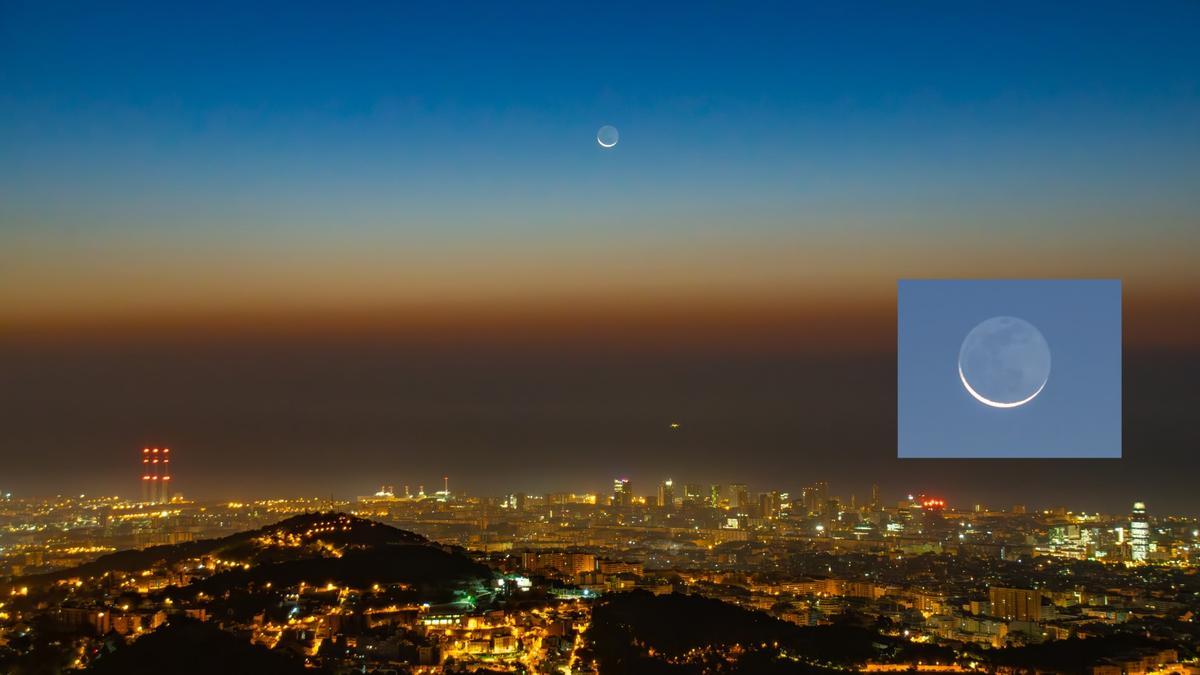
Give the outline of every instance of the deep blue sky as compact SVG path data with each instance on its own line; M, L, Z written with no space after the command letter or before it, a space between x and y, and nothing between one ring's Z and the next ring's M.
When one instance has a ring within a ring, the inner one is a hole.
M904 457L994 458L998 457L1043 458L1120 458L1122 437L1122 357L1121 290L1119 281L1069 280L942 280L900 282L898 312L898 455ZM971 398L962 385L957 370L960 345L977 324L996 316L1016 316L1037 326L1050 346L1052 365L1048 384L1033 401L1013 409L990 408Z
M341 232L367 237L384 230L481 234L500 228L520 237L551 231L615 233L723 225L696 222L714 209L764 233L797 226L788 217L803 208L803 228L819 234L832 227L890 235L898 208L912 231L1045 227L1107 231L1124 226L1117 216L1137 213L1144 226L1179 233L1187 222L1200 147L1199 8L1193 2L1163 2L1152 10L1126 3L935 3L902 7L889 3L517 3L385 3L352 11L326 3L8 3L0 11L0 169L7 227L216 228L242 236L264 230L309 233L337 224ZM598 159L591 135L604 122L622 129L622 150Z

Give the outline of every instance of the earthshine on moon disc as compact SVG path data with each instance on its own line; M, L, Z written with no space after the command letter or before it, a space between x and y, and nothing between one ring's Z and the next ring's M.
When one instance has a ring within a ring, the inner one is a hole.
M596 138L599 145L604 148L613 148L619 141L619 131L614 127L609 125L605 125L598 130Z
M961 346L958 362L958 374L966 391L979 402L994 408L1016 408L1031 401L1045 388L1050 373L1051 357L1048 344L1038 329L1028 322L1016 317L1002 316L989 319L979 324L968 333Z

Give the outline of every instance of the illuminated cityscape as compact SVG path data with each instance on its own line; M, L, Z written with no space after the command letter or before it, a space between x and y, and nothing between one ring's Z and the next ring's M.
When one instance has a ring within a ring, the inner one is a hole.
M1197 672L1194 614L1200 607L1200 519L1155 513L1145 501L1133 503L1130 515L952 503L934 494L885 495L874 485L868 499L844 498L826 481L758 492L743 482L703 485L664 479L645 495L624 478L614 478L612 494L578 493L468 495L452 491L448 475L437 492L385 487L357 499L309 498L205 502L151 490L141 500L87 495L41 499L7 495L0 502L0 665L24 673L35 653L65 669L102 666L113 644L135 646L143 639L210 639L188 633L210 624L252 646L287 656L278 663L326 672L614 672L616 662L668 663L709 673L718 659L753 673L766 661L798 668L958 672L1053 669L1070 651L1088 673ZM775 638L754 648L732 646L749 627L709 636L705 645L652 645L653 628L629 645L613 635L612 615L632 611L685 627L728 611L761 618L737 620ZM852 629L875 634L872 650L794 651L810 631L830 631L823 640L854 640Z

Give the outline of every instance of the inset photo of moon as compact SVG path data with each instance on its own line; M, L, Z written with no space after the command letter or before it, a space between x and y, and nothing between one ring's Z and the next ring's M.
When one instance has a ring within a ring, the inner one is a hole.
M898 369L897 373L898 451L899 458L1121 458L1121 282L1117 280L901 280L898 285Z

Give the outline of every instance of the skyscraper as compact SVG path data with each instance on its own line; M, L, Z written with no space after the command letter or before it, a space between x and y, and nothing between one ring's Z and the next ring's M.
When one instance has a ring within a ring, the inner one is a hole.
M629 480L625 478L614 479L613 488L613 506L627 507L632 505L632 488Z
M722 498L723 487L719 484L714 484L710 486L710 495L709 500L712 507L717 508L721 507L723 499Z
M747 509L750 505L750 499L747 485L740 483L729 484L728 490L730 506L737 509Z
M771 519L778 518L780 514L782 501L780 493L776 491L772 491L759 494L759 514L762 518Z
M674 495L673 480L669 478L659 484L658 489L658 505L663 508L670 508L674 506Z
M1131 558L1136 562L1142 562L1148 560L1149 546L1149 525L1147 517L1145 504L1139 501L1134 503L1130 519Z
M801 492L802 504L804 508L809 515L817 515L823 513L826 506L827 495L828 491L828 483L824 481L819 481L808 487L802 488Z

